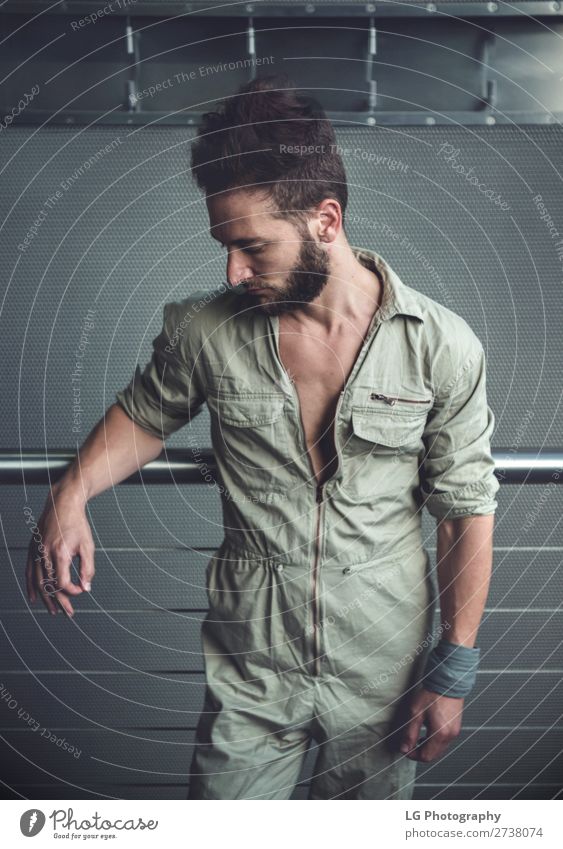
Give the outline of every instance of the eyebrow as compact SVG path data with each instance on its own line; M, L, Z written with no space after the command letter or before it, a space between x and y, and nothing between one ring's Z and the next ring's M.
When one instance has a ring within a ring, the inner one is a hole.
M244 238L233 240L232 244L236 246L243 247L251 244L258 243L263 243L265 240L262 238L255 237L246 239ZM217 241L222 245L226 244L211 233L213 239Z

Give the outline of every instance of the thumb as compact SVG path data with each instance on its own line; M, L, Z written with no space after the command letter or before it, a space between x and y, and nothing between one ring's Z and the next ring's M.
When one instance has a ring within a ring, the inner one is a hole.
M95 574L94 557L94 553L92 548L86 545L80 546L80 582L83 589L89 593L91 590L91 583Z
M408 722L400 744L400 751L404 753L414 749L419 739L424 716L423 711L420 710L414 714Z

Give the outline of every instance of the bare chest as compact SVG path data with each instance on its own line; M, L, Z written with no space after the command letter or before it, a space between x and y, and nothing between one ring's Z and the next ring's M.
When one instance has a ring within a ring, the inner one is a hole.
M304 333L297 333L285 327L280 319L279 347L281 360L295 387L299 401L301 421L305 444L317 482L322 483L334 474L337 464L334 436L334 421L338 401L362 347L369 325L369 320L360 330L351 328L330 340Z

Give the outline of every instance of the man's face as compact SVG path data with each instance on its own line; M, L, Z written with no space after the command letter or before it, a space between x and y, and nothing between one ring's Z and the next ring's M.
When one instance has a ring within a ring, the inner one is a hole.
M207 199L211 235L228 248L227 278L231 287L244 282L241 292L249 308L255 308L272 315L296 311L303 305L316 299L328 281L329 271L329 260L325 252L316 244L307 230L283 220L271 218L271 204L258 194L242 190L234 190L216 197Z

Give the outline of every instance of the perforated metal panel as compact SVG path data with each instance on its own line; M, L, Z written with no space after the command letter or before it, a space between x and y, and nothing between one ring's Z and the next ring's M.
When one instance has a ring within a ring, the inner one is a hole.
M12 128L0 136L4 172L0 197L4 262L0 268L5 296L0 324L4 374L3 446L66 448L81 442L150 351L150 342L160 328L163 303L225 280L224 256L209 237L205 204L192 185L188 169L192 128L89 127ZM221 538L219 500L209 486L117 488L96 498L88 507L98 548L95 592L73 624L26 610L23 573L28 535L21 510L27 502L39 516L46 487L0 489L1 529L9 546L2 563L7 586L3 602L3 681L22 705L44 725L60 722L59 732L82 747L81 758L57 755L48 743L33 755L36 767L3 751L11 765L8 780L27 795L47 798L55 781L69 798L84 792L139 798L184 798L194 717L199 709L203 681L198 628L204 609L203 566ZM450 127L337 128L351 193L347 229L350 242L378 250L406 282L467 318L487 351L489 400L497 418L493 448L561 447L560 398L562 267L556 242L563 237L562 139L560 126ZM420 772L417 798L446 798L455 785L456 798L553 797L561 787L561 765L551 757L561 743L558 710L560 613L554 613L555 584L562 548L563 488L503 487L498 502L494 581L480 635L484 658L463 735L445 759ZM94 310L80 384L83 410L80 433L74 432L72 376L87 310ZM209 445L208 414L204 411L189 429L178 431L169 446ZM0 722L6 742L28 755L30 743L4 702ZM503 210L455 169L460 163L510 206ZM42 210L44 218L24 249L19 249ZM433 546L433 522L424 517L427 546ZM133 781L122 766L147 770ZM550 231L544 210L551 216L558 238ZM122 765L110 768L94 758Z
M89 308L95 310L84 366L84 433L97 421L115 391L129 380L135 360L148 356L151 340L160 327L163 303L225 280L224 258L209 237L205 203L192 184L187 170L193 130L181 128L60 128L12 129L0 139L3 158L12 162L3 177L1 204L4 242L12 253L0 272L10 290L4 305L1 345L4 358L17 367L8 373L6 391L20 402L7 411L5 444L66 446L73 439L71 407L74 355ZM558 448L562 435L554 426L558 391L553 382L562 358L560 326L562 255L534 198L540 195L563 239L563 200L559 176L563 159L560 128L556 126L498 127L487 128L389 127L338 129L351 195L347 228L350 242L378 250L406 282L467 318L485 346L489 363L489 396L497 416L496 445L511 445L518 427L525 424L524 445ZM504 211L454 169L463 166L510 207ZM17 249L42 210L45 220L23 252ZM44 204L58 190L63 194L49 210ZM448 163L444 144L459 153ZM182 445L186 438L180 432L170 444ZM14 338L20 341L14 361Z

